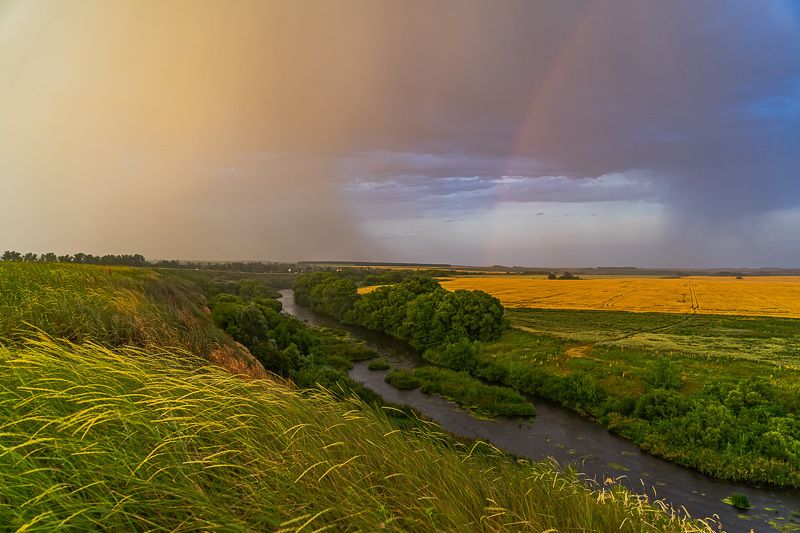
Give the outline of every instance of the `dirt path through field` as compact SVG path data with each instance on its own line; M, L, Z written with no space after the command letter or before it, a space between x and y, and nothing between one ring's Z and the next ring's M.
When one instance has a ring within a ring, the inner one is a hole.
M616 342L628 339L644 333L654 333L664 331L693 319L695 315L688 315L680 319L667 325L655 327L629 333L616 338L598 341L591 344L594 345L605 343Z

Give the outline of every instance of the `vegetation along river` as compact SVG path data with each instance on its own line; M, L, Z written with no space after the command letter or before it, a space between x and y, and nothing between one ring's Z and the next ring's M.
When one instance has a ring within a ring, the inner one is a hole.
M553 458L563 465L571 463L589 479L602 483L608 478L612 478L637 493L663 500L675 509L687 511L692 517L718 517L725 531L780 531L783 526L791 531L800 531L796 513L800 513L800 491L791 489L761 488L717 480L642 452L635 444L561 406L540 398L533 398L538 415L532 419L500 417L489 420L476 418L450 401L415 390L400 391L383 381L387 371L372 371L367 368L367 362L356 362L349 375L382 396L388 402L409 406L438 423L444 429L458 436L489 442L505 451L534 460ZM392 367L409 369L424 364L419 355L405 343L384 334L345 325L296 304L291 290L283 290L281 300L284 311L313 325L344 329L384 357ZM746 512L738 511L721 500L735 492L748 496L752 508Z

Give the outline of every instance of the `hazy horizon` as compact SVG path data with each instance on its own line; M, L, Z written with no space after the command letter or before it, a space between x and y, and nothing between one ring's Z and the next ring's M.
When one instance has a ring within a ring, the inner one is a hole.
M219 260L338 260L435 263L462 265L593 265L656 268L800 268L800 4L789 1L688 1L476 1L208 2L0 0L0 219L0 248L37 252L140 253L149 258L215 257Z

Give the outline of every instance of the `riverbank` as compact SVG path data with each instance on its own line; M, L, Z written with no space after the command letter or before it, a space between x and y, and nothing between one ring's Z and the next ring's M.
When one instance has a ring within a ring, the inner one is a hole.
M442 398L424 394L420 390L401 391L384 382L387 371L370 371L365 363L356 363L349 375L392 403L407 405L435 421L448 431L462 437L487 441L508 452L534 460L554 458L561 464L573 464L588 478L602 482L611 477L634 492L663 499L676 509L685 508L692 517L718 516L727 531L778 531L781 526L793 527L792 512L800 509L800 495L788 489L764 489L743 484L720 481L645 453L630 441L611 433L604 428L555 403L536 398L537 417L532 420L499 417L493 420L478 419ZM281 300L284 311L306 321L312 325L344 329L361 340L387 360L392 368L411 369L425 364L420 356L405 343L384 335L357 327L347 326L295 304L291 290L283 290ZM741 493L748 497L753 508L744 514L721 500L734 493Z

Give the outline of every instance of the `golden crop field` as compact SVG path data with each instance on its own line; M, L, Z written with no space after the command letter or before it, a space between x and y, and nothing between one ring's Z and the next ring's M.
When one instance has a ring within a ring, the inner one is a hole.
M482 276L478 277L461 277L441 281L442 286L450 290L465 289L480 289L500 299L504 306L513 308L581 309L588 310L620 310L624 311L769 316L800 318L800 277L747 277L741 281L728 277L692 277L669 279L624 277L597 279L567 280L553 280L516 276Z

